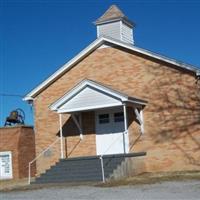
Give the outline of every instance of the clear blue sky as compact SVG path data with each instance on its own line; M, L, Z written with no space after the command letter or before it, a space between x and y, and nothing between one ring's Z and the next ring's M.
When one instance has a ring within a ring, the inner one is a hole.
M146 0L123 0L119 1L105 0L4 0L0 0L0 93L25 95L86 46L96 39L96 29L92 22L94 21L106 11L111 4L116 4L137 25L134 34L135 42L137 46L192 64L196 66L200 66L200 0L180 0L176 1ZM3 125L5 119L11 110L20 107L26 112L26 124L33 124L32 112L29 106L18 97L8 97L0 95L0 125Z

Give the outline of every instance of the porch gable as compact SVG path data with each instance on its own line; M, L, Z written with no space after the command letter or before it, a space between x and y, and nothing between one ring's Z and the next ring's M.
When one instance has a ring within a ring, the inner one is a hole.
M55 102L50 106L50 109L59 113L68 113L87 110L91 110L104 108L118 106L123 105L123 103L128 102L129 102L140 105L144 105L148 102L136 98L127 96L127 95L120 92L114 90L101 84L90 80L86 79L82 81L68 92L62 97Z

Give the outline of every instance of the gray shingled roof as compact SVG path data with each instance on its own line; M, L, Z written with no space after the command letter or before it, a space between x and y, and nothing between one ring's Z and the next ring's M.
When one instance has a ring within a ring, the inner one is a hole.
M99 18L95 21L95 24L99 24L111 21L118 20L124 20L130 24L130 25L134 25L134 23L129 20L128 19L124 14L116 5L111 5L113 6L110 6L108 10Z

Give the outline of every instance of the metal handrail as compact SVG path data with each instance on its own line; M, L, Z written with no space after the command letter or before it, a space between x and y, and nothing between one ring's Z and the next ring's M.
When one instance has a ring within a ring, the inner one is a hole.
M29 163L29 171L28 180L28 184L32 183L31 182L31 165L40 157L48 150L59 140L61 139L59 138L58 138L44 150L40 153L30 162ZM105 181L104 166L103 159L103 155L109 150L113 144L121 138L122 137L118 137L106 150L104 153L104 154L100 155L99 157L101 165L102 177L103 184ZM123 133L123 138L124 136L124 135L126 132L125 130Z
M61 139L59 138L58 138L44 150L40 153L39 152L38 156L36 156L33 160L29 162L29 169L28 180L28 184L32 183L31 182L31 164L33 163L40 157L48 150L59 140Z
M102 154L99 158L101 162L101 166L102 174L102 179L103 183L105 183L105 179L104 168L103 160L103 156Z
M102 182L105 183L105 173L104 166L103 157L105 154L111 147L111 146L121 138L121 136L119 136L119 138L118 136L116 140L114 140L114 141L106 150L106 151L103 151L105 152L101 155L99 157L101 165L102 177ZM123 141L125 139L124 136L125 133L126 135L127 131L124 131L123 134ZM124 151L125 153L125 148Z

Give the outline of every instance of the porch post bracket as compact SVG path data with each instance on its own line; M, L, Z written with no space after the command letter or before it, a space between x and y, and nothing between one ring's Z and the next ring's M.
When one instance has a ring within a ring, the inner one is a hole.
M144 128L143 117L143 113L141 109L140 113L137 108L134 108L134 111L136 115L136 117L140 124L141 133L144 134Z
M72 118L76 125L80 133L80 138L82 141L83 137L83 134L81 126L74 115L75 114L71 114Z

